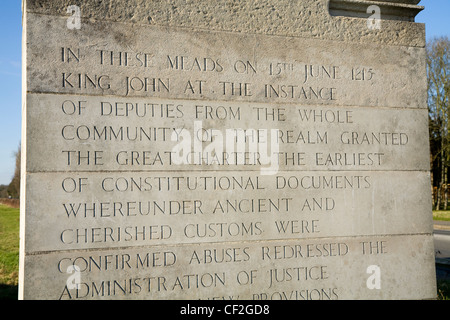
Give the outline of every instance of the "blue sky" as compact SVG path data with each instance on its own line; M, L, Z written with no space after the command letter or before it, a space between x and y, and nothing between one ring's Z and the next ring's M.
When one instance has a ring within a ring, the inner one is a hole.
M9 184L13 176L15 163L14 154L19 145L21 137L21 36L22 29L21 26L21 0L0 0L0 32L2 45L0 47L0 184ZM416 17L416 22L426 23L427 39L437 36L441 36L445 35L450 37L450 0L422 0L420 4L427 8Z
M14 153L18 148L21 136L21 103L22 99L21 94L21 34L22 30L21 23L22 19L21 6L21 0L1 0L0 5L0 68L0 184L9 184L14 173L15 163Z

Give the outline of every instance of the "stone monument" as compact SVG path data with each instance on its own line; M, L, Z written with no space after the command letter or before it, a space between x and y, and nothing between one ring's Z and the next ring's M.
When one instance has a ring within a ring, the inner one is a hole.
M414 22L419 0L333 0L165 1L23 0L23 128L20 273L20 299L272 299L295 300L374 299L433 299L436 295L430 188L427 95L424 25Z

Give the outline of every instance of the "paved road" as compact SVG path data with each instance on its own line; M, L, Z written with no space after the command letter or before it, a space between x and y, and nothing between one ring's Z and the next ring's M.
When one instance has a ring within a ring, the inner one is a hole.
M450 230L434 230L434 242L436 254L436 258L449 258L450 260Z
M438 279L450 279L450 229L446 225L445 228L435 229L433 233L434 237L434 241L436 258L436 275Z

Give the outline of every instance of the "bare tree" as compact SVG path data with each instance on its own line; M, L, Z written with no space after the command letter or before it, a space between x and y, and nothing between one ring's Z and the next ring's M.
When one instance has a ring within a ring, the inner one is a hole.
M428 102L430 122L430 141L432 148L431 163L437 166L439 174L437 179L433 179L435 183L438 182L436 205L435 206L438 210L441 206L441 202L443 202L445 211L447 209L448 201L448 168L450 161L450 145L449 128L450 106L449 102L450 96L450 41L446 36L440 38L436 38L427 44L427 66L428 88Z
M14 175L11 182L8 187L7 191L9 195L13 198L19 198L20 196L20 190L21 162L21 147L19 143L18 151L14 153L15 159L15 170Z

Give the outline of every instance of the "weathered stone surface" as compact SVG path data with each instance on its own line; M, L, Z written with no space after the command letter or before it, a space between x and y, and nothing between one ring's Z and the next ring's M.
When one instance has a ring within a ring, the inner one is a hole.
M118 21L132 23L166 26L246 33L253 33L356 42L367 43L377 43L421 47L425 47L425 28L424 24L387 20L382 22L384 27L379 30L368 30L367 25L367 20L344 17L331 17L328 10L328 0L304 0L300 1L280 0L275 1L265 0L258 0L240 1L236 0L194 1L175 0L171 1L160 1L133 0L127 1L63 0L59 1L47 0L27 0L27 8L29 12L52 15L67 16L67 6L76 5L80 7L84 21L93 19L103 21Z
M24 7L24 88L20 278L20 299L287 299L431 299L436 295L431 213L424 35L424 25L410 22L420 9L416 0L376 1L255 1L107 1L25 0ZM381 29L368 29L364 7L376 3L382 8ZM73 4L81 9L81 29L68 28Z
M25 290L25 297L35 296L38 291L41 299L166 299L283 300L389 299L418 299L435 296L435 290L428 284L433 281L434 266L426 261L434 259L432 238L422 235L411 236L304 239L264 242L253 242L145 247L111 250L53 252L28 256L26 276L34 279ZM370 273L367 268L372 265L378 266L382 276L379 289L369 289L367 284ZM79 268L79 288L69 289L68 281L73 283L73 265ZM53 273L42 273L49 265L53 267ZM393 264L402 267L392 268Z
M430 193L423 193L429 175L424 172L384 172L380 173L351 171L321 172L284 172L271 176L262 176L258 173L245 171L231 172L170 172L160 173L124 172L86 173L28 174L28 193L34 195L28 199L29 227L26 232L27 252L100 248L110 248L187 243L257 241L298 238L347 237L376 235L431 233L431 216L423 214L430 208ZM208 197L208 193L214 194L214 198ZM35 233L36 228L43 233ZM53 195L46 200L48 193Z
M285 37L199 31L193 33L189 30L96 21L83 23L82 30L69 30L66 26L67 18L28 14L35 19L29 19L28 41L34 44L29 50L27 57L29 74L27 86L29 92L111 95L134 97L167 97L185 99L228 100L247 101L283 104L291 103L359 106L369 106L426 108L426 94L425 49L399 46L379 46L379 44L348 44L344 42Z
M57 171L107 171L111 170L130 171L181 171L186 170L205 171L218 170L222 171L237 170L260 171L265 169L302 171L307 170L429 170L429 157L422 147L428 145L428 136L423 134L428 128L427 110L417 109L393 109L362 107L323 107L298 104L283 105L255 103L147 98L116 98L95 96L82 98L71 95L29 95L28 99L29 143L28 172ZM190 142L183 148L186 136ZM47 126L40 125L47 120ZM47 153L40 152L44 148Z

